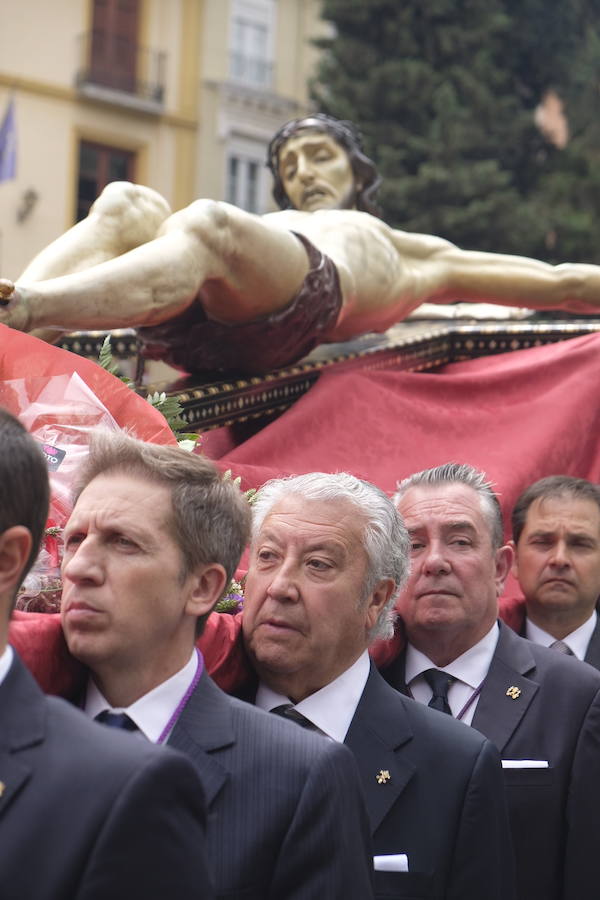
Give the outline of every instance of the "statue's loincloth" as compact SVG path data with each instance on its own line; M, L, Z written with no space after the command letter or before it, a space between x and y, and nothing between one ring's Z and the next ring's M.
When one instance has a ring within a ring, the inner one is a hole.
M304 244L309 260L310 268L301 287L290 303L281 309L247 323L227 325L207 318L199 301L195 302L182 313L159 325L139 328L140 352L145 358L159 359L190 372L221 370L236 370L249 373L262 373L294 363L327 339L337 321L342 303L342 299L338 273L334 263L300 233L293 233Z

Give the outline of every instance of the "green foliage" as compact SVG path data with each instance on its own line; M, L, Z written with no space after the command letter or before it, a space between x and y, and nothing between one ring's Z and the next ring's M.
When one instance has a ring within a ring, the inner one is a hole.
M154 407L159 410L178 439L179 444L186 449L192 450L199 439L199 435L194 433L185 433L181 430L188 425L182 415L183 409L177 397L167 397L165 392L156 392L147 396L147 401ZM98 364L111 374L118 378L130 388L134 388L135 384L131 379L119 375L119 370L113 359L110 335L107 335L103 342L98 359Z
M598 163L600 147L600 0L435 0L323 0L323 16L334 24L336 37L319 41L324 53L313 95L322 111L353 120L364 133L366 149L385 176L380 198L385 220L395 227L441 235L464 247L529 255L550 260L600 261L600 177ZM562 151L547 141L534 123L534 110L550 88L562 98L569 123L570 141Z

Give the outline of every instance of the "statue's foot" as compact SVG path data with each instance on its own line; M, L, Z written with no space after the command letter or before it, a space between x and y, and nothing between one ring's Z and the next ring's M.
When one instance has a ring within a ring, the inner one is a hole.
M14 283L8 279L0 278L0 304L4 305L8 303L10 298L14 291L15 287Z
M20 286L18 287L8 279L0 279L0 323L21 331L28 332L31 327L31 315L29 302L24 289Z

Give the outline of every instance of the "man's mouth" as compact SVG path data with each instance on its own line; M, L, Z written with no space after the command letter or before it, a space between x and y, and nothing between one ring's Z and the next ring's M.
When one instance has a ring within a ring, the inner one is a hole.
M575 587L572 581L568 579L558 577L554 577L543 580L543 585L559 585L571 587Z
M85 621L96 616L101 614L102 611L96 607L83 601L74 601L67 604L63 611L63 617L70 622L74 622Z
M298 631L299 629L288 621L279 619L269 619L260 623L260 625L268 629L272 629L276 631Z

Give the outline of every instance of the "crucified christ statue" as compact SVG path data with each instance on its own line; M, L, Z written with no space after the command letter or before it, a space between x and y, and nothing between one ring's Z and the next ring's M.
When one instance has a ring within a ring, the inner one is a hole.
M197 200L173 215L166 201L151 188L122 182L109 183L84 219L39 253L15 283L0 280L0 323L50 339L65 331L137 327L144 356L162 359L188 371L227 369L262 372L295 362L320 343L343 341L372 330L379 332L404 319L423 302L442 304L457 300L582 313L600 312L600 266L567 263L555 266L524 257L463 250L442 238L392 229L377 216L373 196L380 181L374 165L363 153L359 135L351 124L319 113L287 123L272 139L267 160L274 177L274 196L281 210L258 217L221 201Z

